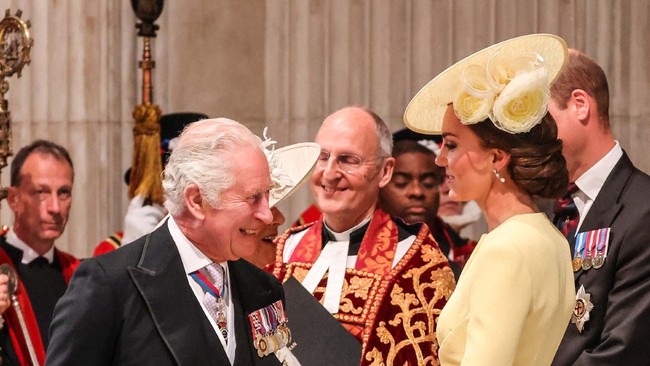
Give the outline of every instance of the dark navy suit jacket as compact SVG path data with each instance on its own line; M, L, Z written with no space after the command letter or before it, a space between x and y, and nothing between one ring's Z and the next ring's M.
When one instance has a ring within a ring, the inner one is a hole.
M583 232L607 227L611 227L608 255L602 268L575 271L576 290L583 286L594 306L582 332L578 332L576 325L570 323L552 365L650 365L650 347L648 341L650 337L650 177L634 167L625 152L607 178L579 230Z
M46 353L46 365L154 365L158 366L171 365L230 365L225 350L190 287L177 248L165 224L152 233L108 254L84 260L75 273L65 294L57 304L50 330L50 343ZM282 286L276 278L243 260L228 262L235 315L236 345L235 365L279 365L275 355L259 358L253 346L248 313L285 298Z

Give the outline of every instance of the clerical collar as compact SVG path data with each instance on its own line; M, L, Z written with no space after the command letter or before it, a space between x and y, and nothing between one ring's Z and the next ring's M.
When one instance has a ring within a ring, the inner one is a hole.
M22 256L21 263L28 264L40 256L37 252L32 249L29 245L19 238L14 231L12 226L7 234L6 243L18 249L22 252ZM50 264L54 261L54 246L52 246L47 252L42 255Z
M370 223L372 216L370 216L357 225L343 232L336 232L327 226L327 225L323 219L322 242L323 247L330 241L349 241L349 248L348 255L356 255L360 248L361 243Z

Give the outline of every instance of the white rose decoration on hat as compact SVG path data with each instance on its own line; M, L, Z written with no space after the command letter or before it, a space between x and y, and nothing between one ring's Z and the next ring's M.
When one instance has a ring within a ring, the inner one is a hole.
M558 36L547 34L533 34L507 40L479 51L454 64L434 78L417 93L406 108L404 122L408 128L419 133L432 134L440 134L445 113L449 104L453 104L454 112L463 124L468 125L478 123L489 119L497 128L512 134L529 132L532 128L539 124L547 113L550 96L550 88L567 61L568 53L566 43Z
M539 124L547 112L550 95L550 88L547 81L547 73L545 69L539 69L531 72L527 72L517 76L505 87L503 91L496 99L494 103L492 120L496 127L504 131L512 133L524 133L530 131L535 125Z
M516 58L510 62L506 59L498 59L498 49L490 58L487 65L483 66L474 64L464 68L462 75L462 90L453 101L454 111L462 123L467 125L477 123L489 118L500 130L511 133L520 133L527 132L541 121L546 113L550 92L547 73L543 66L543 59L538 55L529 58L525 57Z

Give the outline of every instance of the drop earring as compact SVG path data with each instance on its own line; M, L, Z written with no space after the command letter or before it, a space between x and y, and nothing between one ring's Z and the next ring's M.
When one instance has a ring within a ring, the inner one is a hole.
M505 183L505 178L502 177L496 169L495 167L493 170L493 171L496 177L501 183Z

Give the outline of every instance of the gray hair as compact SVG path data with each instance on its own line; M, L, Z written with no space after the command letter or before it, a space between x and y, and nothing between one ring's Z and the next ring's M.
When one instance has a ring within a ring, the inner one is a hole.
M373 119L375 123L376 129L377 140L380 151L379 150L381 157L390 157L392 153L393 147L393 137L388 127L381 117L367 107L359 107L363 110L370 115Z
M219 207L220 196L223 191L231 187L234 182L231 163L235 162L234 156L241 147L251 146L259 148L262 153L261 140L242 124L226 118L218 118L201 120L188 125L183 131L173 149L163 173L163 187L165 198L164 206L172 216L177 216L183 213L186 209L183 192L189 184L197 184L203 198L213 207Z

